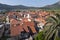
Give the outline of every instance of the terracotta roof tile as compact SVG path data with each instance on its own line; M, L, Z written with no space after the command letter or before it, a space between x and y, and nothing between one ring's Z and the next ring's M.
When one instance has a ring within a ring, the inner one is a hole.
M19 22L15 19L10 19L10 23L13 24L17 24Z

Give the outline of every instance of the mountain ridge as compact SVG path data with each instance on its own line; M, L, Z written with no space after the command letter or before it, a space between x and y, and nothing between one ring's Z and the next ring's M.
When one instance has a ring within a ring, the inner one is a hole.
M50 9L54 10L59 9L60 11L60 1L57 2L51 5L46 5L48 6L41 7L41 9Z
M60 9L60 1L51 5L49 5L42 7L30 7L22 5L13 5L15 6L4 4L0 3L0 10L4 10L2 9L7 10L11 10L15 9L13 10L18 9L55 9L53 10L58 9Z
M12 5L2 4L0 2L0 10L5 9L5 10L9 10L12 9L10 10L15 9L31 9L29 8L35 9L36 8L37 9L39 7L30 7L22 5L18 5L10 6Z

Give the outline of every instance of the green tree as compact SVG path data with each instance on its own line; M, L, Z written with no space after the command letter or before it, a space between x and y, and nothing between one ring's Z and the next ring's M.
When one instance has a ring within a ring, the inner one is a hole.
M41 34L41 33L38 33L37 37L35 38L35 40L40 40L41 39L41 40L60 40L59 32L60 33L60 15L59 14L54 14L54 16L50 16L47 21L47 24L44 27L43 33ZM48 23L49 25L47 25ZM41 39L43 37L43 39ZM43 35L43 36L40 36ZM50 23L50 24L49 23ZM40 38L39 37L40 37ZM38 39L39 38L39 39Z
M43 33L43 31L39 32L35 37L35 40L44 40Z

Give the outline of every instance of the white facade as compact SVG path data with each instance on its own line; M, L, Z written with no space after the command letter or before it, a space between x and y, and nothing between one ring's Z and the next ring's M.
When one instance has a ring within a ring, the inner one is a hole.
M7 15L6 20L6 24L9 24L9 17Z

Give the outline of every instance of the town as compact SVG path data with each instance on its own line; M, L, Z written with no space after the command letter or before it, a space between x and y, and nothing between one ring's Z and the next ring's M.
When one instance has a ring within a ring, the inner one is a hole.
M46 20L49 16L51 14L47 11L41 10L35 10L33 11L29 10L27 11L13 11L7 12L4 14L0 14L1 23L0 24L0 36L1 40L2 40L3 37L1 36L4 36L8 37L7 40L33 40L36 34L44 29L44 25L46 24ZM4 34L5 35L3 35L3 34Z

